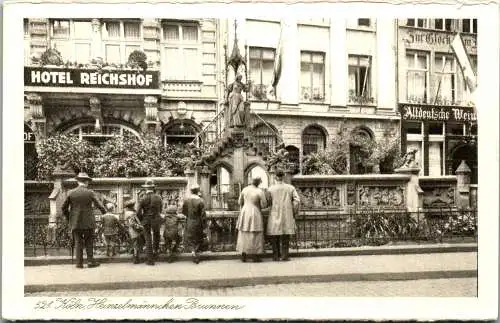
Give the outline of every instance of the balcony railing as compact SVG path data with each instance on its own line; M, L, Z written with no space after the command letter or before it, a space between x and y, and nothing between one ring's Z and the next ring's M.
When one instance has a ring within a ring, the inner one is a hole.
M459 210L448 208L442 208L421 212L389 211L381 211L372 209L349 213L337 213L329 212L313 215L303 211L296 219L296 232L291 242L292 248L316 248L349 247L365 245L381 245L390 242L397 242L402 241L440 243L447 242L477 242L477 209ZM51 255L70 256L72 243L69 229L65 221L48 222L47 218L26 218L25 223L24 242L25 256L42 256ZM221 251L234 251L237 237L236 225L238 212L213 211L208 219L209 250L214 252ZM131 245L127 234L125 221L122 225L119 235L117 252L124 254L131 252ZM94 247L97 254L105 254L104 240L101 234L101 224L98 222ZM178 228L182 236L183 228L183 222ZM165 248L162 240L161 249ZM183 251L182 242L179 250ZM266 242L266 250L270 247Z

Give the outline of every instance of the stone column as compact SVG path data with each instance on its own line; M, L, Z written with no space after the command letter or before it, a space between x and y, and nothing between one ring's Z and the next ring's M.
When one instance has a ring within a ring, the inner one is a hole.
M287 105L297 105L299 101L299 82L300 60L300 50L298 44L298 28L296 19L292 17L284 19L283 32L283 47L282 68L282 72L277 89L278 94L282 104Z
M33 130L35 134L37 140L45 138L46 134L46 120L45 116L42 102L42 98L39 94L35 93L29 93L27 96L31 117L32 125Z
M410 178L406 186L406 198L407 210L410 212L416 212L423 208L423 191L419 185L419 179L418 175L421 169L417 167L410 167L406 168L404 167L402 168L395 169L395 173L400 174L410 175Z
M210 182L210 177L211 173L210 169L206 166L204 166L200 171L200 190L202 194L202 196L205 202L205 208L208 210L212 209L211 208L211 203Z
M345 19L330 19L330 54L331 59L330 68L331 92L330 105L336 107L346 107L347 103L348 90L347 86L348 82L348 66L346 40L346 23Z
M101 34L102 26L101 21L102 20L95 18L91 20L92 30L92 40L91 47L92 45L91 54L92 59L97 60L103 60L102 49L102 32ZM85 64L87 62L77 62Z
M64 168L59 163L55 168L52 175L54 186L49 198L50 209L48 235L49 241L56 239L55 233L56 229L56 221L61 218L62 214L62 204L66 196L67 190L64 186L64 181L75 176L74 172Z
M373 69L376 80L376 92L377 108L389 112L393 112L397 105L396 97L397 85L395 88L396 80L396 48L395 21L391 18L378 18L376 23L377 27L376 37L377 43L377 53L374 59L375 65Z
M457 176L457 204L458 208L463 209L470 208L470 175L471 171L468 165L467 165L463 159L461 163L455 172Z
M158 113L158 98L154 96L145 96L144 100L145 116L146 114L145 123L146 127L145 132L152 134L159 134L161 129L160 124Z
M195 173L196 172L190 169L186 169L184 172L185 176L187 177L187 181L185 195L187 198L190 194L190 189L196 182Z

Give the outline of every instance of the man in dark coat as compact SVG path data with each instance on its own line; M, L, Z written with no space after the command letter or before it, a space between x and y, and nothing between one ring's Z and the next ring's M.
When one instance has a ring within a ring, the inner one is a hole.
M201 188L197 185L191 186L191 196L184 200L182 208L182 213L186 218L186 224L184 238L184 245L191 250L194 263L198 264L200 261L199 254L201 246L205 237L204 232L206 225L206 215L204 201L198 194Z
M91 179L87 174L82 172L76 178L78 184L77 188L73 189L68 192L67 196L62 205L62 211L69 223L75 244L77 264L76 268L83 268L83 246L85 246L89 269L100 265L93 259L93 243L96 224L95 217L93 213L93 204L101 210L102 214L106 214L106 209L99 200L94 191L87 187Z
M141 186L146 189L144 197L139 201L136 213L144 228L144 236L146 243L147 260L146 265L155 265L154 261L158 254L160 239L160 228L162 219L160 214L162 210L162 201L160 196L154 192L155 183L151 180L146 180L145 184Z

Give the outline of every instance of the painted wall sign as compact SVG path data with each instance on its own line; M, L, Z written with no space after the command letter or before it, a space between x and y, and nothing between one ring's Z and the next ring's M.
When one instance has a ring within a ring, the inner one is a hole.
M24 125L24 143L35 143L35 135L31 128L26 125Z
M401 118L404 120L433 121L446 121L467 122L476 121L477 117L472 108L468 107L422 105L406 104L401 104L400 107Z
M49 68L24 67L24 82L25 86L45 86L68 87L108 88L141 89L159 89L159 71L142 71L120 70L93 70L81 69Z
M422 30L406 29L402 29L401 32L402 39L407 47L419 47L423 46L432 47L441 47L450 46L453 41L455 34L442 31L430 31ZM468 34L462 34L463 41L466 48L468 52L473 53L477 52L477 41L475 36Z

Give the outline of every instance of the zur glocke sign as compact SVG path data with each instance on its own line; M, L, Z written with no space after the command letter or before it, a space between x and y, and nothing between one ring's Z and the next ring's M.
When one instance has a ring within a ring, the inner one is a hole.
M477 117L472 108L457 106L439 106L412 104L400 104L400 111L402 120L429 121L441 121L445 122L449 121L454 122L476 122Z
M140 89L159 89L159 75L158 71L113 70L97 70L81 69L51 68L24 67L24 82L25 86L71 87L103 88Z

